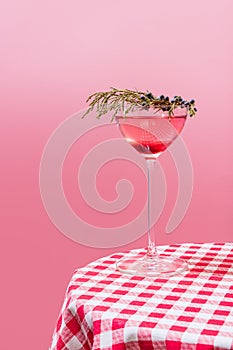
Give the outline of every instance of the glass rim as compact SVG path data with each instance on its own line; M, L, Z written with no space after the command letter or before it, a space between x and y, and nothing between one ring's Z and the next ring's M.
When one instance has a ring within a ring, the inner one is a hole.
M187 117L188 113L188 111L187 107L177 107L173 109L172 113L169 114L169 111L162 110L162 108L155 108L152 106L148 107L150 108L145 108L141 106L135 106L133 109L127 112L127 109L118 111L115 116L115 119L123 117L127 118L131 117L132 118L160 118L171 117L169 118L179 117Z

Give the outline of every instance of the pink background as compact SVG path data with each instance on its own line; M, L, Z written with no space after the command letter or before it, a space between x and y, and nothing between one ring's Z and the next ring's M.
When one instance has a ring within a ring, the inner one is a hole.
M32 2L28 0L16 1L10 0L1 4L0 66L1 70L0 103L1 127L1 249L1 348L5 350L15 349L36 350L48 348L67 284L75 268L119 249L99 249L83 246L68 239L52 224L43 207L39 189L39 164L44 147L51 134L61 122L77 111L85 107L85 98L93 92L107 89L111 86L152 90L156 94L164 93L169 95L180 94L187 98L195 98L198 106L198 117L188 122L182 135L191 155L194 171L194 190L191 205L182 223L172 235L160 234L158 244L198 241L232 241L232 200L233 196L232 179L233 174L232 151L233 146L232 135L233 117L229 107L232 100L232 63L233 59L232 24L233 1L229 0L188 2L184 0L166 2L152 0L144 1L126 0L74 1L65 2L58 0ZM158 229L164 230L174 200L172 196L158 225ZM147 238L143 237L128 245L124 249L144 246ZM169 179L170 191L174 191L177 182Z

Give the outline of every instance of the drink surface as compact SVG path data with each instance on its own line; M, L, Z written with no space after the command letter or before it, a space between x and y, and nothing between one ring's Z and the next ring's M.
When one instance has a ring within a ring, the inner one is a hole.
M147 159L152 158L157 158L177 137L180 133L184 126L186 118L186 114L181 116L163 117L155 116L139 117L133 116L135 117L116 117L117 122L119 126L120 131L127 141L129 143L140 153Z

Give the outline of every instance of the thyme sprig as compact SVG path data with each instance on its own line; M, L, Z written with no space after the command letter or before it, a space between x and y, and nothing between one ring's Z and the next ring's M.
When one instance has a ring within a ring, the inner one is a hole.
M83 117L92 111L96 108L97 118L99 118L103 115L109 112L113 111L112 121L119 112L123 112L125 116L136 108L147 109L151 107L155 109L155 112L162 110L167 112L170 117L174 115L174 110L179 107L182 108L186 108L189 115L191 117L195 116L197 110L195 106L195 100L186 101L180 96L175 96L171 99L167 96L162 95L158 97L154 96L151 92L147 91L147 92L136 91L127 89L117 89L112 87L109 91L103 92L99 92L95 93L88 97L86 101L90 106L84 114Z

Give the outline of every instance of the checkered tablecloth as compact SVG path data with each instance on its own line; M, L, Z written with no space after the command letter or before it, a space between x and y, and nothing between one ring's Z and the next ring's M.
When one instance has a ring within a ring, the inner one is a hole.
M152 349L189 350L233 349L233 243L207 243L203 244L189 244L162 246L157 249L164 256L170 255L181 258L187 261L189 265L189 272L168 278L146 278L137 276L123 275L115 270L115 262L122 257L121 253L100 259L86 266L75 271L67 289L63 306L57 322L50 350L75 350L82 349L121 350L125 349L140 350ZM141 251L135 250L127 253L128 256L145 253Z

